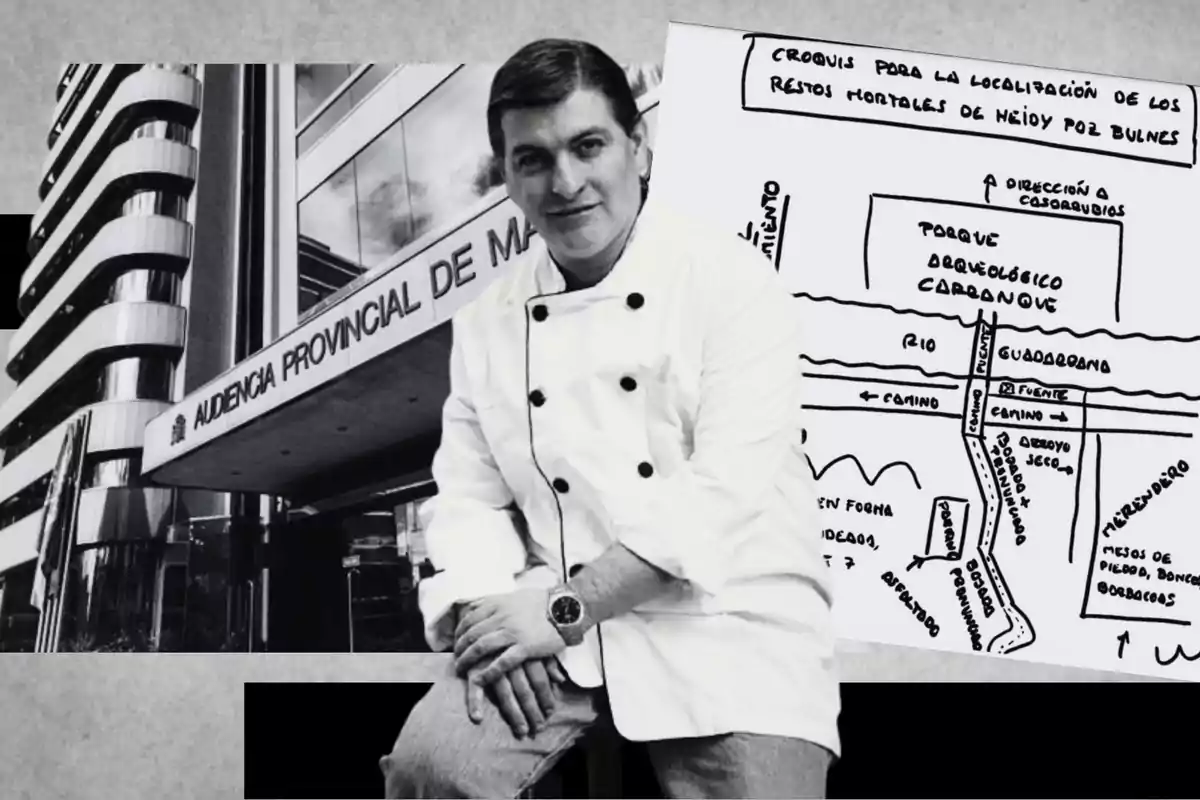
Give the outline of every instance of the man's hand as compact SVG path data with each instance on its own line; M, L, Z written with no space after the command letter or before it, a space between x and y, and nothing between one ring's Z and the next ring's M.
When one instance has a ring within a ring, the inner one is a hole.
M566 678L555 658L550 657L527 662L498 678L488 688L493 702L518 739L530 733L535 735L544 727L546 719L551 716L556 706L554 684L564 683ZM476 677L486 666L479 663L467 673L467 706L470 719L477 724L482 720L485 686Z
M486 686L528 661L536 660L555 655L565 649L566 645L558 631L547 618L546 609L549 593L546 589L533 588L483 598L468 605L461 611L455 635L455 665L459 675L464 675L484 658L495 656L493 661L475 675L474 681Z

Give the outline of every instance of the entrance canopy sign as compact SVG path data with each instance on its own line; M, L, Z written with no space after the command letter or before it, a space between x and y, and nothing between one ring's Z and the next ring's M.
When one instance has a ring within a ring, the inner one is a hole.
M750 241L785 279L804 325L806 448L816 487L814 501L836 587L835 616L843 638L1194 680L1200 679L1200 493L1187 487L1200 476L1200 322L1195 314L1200 262L1193 235L1200 206L1195 87L673 23L667 40L654 176L655 199Z
M527 248L534 233L501 188L485 198L469 217L442 236L432 237L416 253L402 253L397 264L384 270L301 325L192 394L147 424L143 471L160 480L185 456L252 422L268 424L267 415L334 382L447 321L456 310L479 294L502 266ZM202 475L183 482L208 488L241 488L225 469L225 475ZM310 420L311 424L343 427L329 415ZM278 491L281 487L258 484L255 491ZM392 396L391 413L400 407L401 398ZM388 421L380 419L377 433L383 436ZM390 388L373 383L380 392L389 393ZM236 464L240 473L252 465ZM316 437L322 432L314 429L308 433Z

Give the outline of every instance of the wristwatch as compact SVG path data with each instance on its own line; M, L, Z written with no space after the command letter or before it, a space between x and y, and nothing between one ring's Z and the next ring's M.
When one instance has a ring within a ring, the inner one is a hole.
M564 584L550 591L547 602L547 617L568 646L574 646L582 643L587 625L586 607L580 595Z

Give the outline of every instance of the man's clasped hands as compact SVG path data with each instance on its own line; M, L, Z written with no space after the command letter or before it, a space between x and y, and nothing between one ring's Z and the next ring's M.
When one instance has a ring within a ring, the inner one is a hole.
M557 704L557 687L567 680L555 656L566 648L565 641L546 615L548 593L545 589L531 588L487 597L458 605L454 650L456 672L466 680L468 714L474 723L482 720L485 693L490 693L493 702L517 738L534 735L543 728Z

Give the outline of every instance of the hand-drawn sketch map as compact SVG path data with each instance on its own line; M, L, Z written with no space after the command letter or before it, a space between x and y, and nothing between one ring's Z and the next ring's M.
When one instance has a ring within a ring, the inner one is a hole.
M1200 174L1197 168L1197 101L1194 87L672 23L668 36L653 177L654 199L718 225L756 245L786 281L804 325L806 452L815 480L827 560L835 578L837 627L844 638L1194 680L1200 679Z

